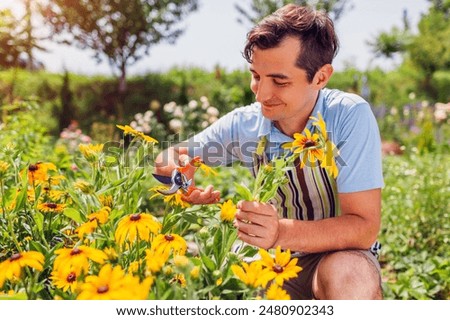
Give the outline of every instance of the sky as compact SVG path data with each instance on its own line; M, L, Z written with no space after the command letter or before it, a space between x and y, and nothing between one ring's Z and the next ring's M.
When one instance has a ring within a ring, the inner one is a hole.
M151 48L148 55L129 67L129 75L144 74L150 72L163 72L175 66L184 67L201 67L211 71L217 64L229 71L236 69L247 68L247 64L242 55L246 34L249 30L249 25L242 25L237 22L239 14L233 5L239 0L199 0L200 8L183 20L182 24L185 28L185 32L180 36L174 45L162 43ZM335 69L339 71L350 65L362 70L375 66L379 66L385 69L393 68L398 61L379 59L374 59L370 48L366 42L373 39L379 32L388 31L394 26L402 27L403 10L407 9L410 25L415 29L421 15L427 12L430 3L426 0L352 0L353 8L345 13L335 24L337 33L340 40L340 50L333 64ZM106 61L99 64L95 60L91 51L78 49L64 45L57 45L53 43L44 43L49 52L36 52L35 57L45 64L47 70L51 72L61 72L66 69L71 72L90 75L97 74L111 75L111 68ZM21 0L0 0L0 8L10 8L19 13L21 9Z

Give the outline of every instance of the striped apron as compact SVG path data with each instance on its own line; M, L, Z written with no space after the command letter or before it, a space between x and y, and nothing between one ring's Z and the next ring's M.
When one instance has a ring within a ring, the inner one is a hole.
M313 167L309 166L300 167L300 159L298 158L294 162L295 168L286 172L288 183L279 187L276 195L270 202L278 209L279 217L283 218L301 220L319 220L339 216L340 210L336 180L329 175L325 168L322 168L318 165ZM261 166L271 162L266 153L267 138L263 137L259 142L256 150L253 154L253 160L252 173L255 178ZM382 245L377 242L371 246L370 251L377 256ZM302 253L297 253L297 255L302 255Z

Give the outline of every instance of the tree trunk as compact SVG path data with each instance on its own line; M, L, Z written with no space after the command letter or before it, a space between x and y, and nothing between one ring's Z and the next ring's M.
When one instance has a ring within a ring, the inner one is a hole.
M126 74L126 63L122 61L122 64L120 68L120 72L118 88L118 96L116 112L117 114L117 120L121 123L124 119L124 113L125 105L124 107L125 100L125 96L127 91Z

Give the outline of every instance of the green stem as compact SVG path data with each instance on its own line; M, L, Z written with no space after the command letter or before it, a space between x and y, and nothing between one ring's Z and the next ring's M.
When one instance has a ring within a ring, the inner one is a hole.
M13 221L12 213L7 210L6 207L6 202L4 188L4 182L2 178L0 181L0 189L2 200L2 208L3 212L6 216L7 220L7 227L9 234L13 241L18 251L21 253L22 249L19 243L15 231L14 233L13 223L12 219Z

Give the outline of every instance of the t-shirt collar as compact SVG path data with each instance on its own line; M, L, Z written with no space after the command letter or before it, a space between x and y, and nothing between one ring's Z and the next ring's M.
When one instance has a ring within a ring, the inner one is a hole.
M283 133L276 127L272 121L262 116L262 113L260 117L263 117L261 126L259 127L258 137L260 140L263 136L267 136L269 141L275 143L282 143L294 140L293 138L288 136ZM323 101L324 95L323 90L320 90L317 101L310 116L317 117L319 112L324 116L324 105ZM305 127L312 131L312 124L313 120L309 119Z

